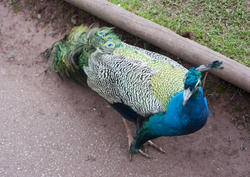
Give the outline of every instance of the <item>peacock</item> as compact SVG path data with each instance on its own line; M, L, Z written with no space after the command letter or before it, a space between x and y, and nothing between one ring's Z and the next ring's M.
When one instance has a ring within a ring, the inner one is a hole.
M75 80L81 84L86 85L96 92L102 97L116 110L121 114L126 129L128 140L128 148L131 154L141 153L143 156L150 157L147 153L143 151L143 144L147 142L161 152L166 152L150 140L162 136L177 136L190 134L195 132L202 128L206 123L209 113L207 101L203 94L201 83L202 72L215 68L222 69L222 62L216 61L211 63L187 70L186 68L169 58L160 54L145 50L141 48L127 44L121 41L120 37L113 32L113 28L92 26L88 28L82 25L73 28L72 31L61 40L54 43L50 49L46 52L53 70L58 73L61 77L66 76ZM128 121L134 122L136 129L136 133L134 138L128 126Z

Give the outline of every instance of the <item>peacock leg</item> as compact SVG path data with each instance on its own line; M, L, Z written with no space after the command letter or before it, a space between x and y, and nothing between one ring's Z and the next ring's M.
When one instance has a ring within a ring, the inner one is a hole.
M123 118L123 122L125 126L126 131L128 139L128 149L130 152L130 148L132 141L133 143L133 138L132 133L128 125L128 124L127 120ZM140 148L138 152L142 155L147 158L150 158L150 156L142 150ZM132 153L130 153L130 160L132 160Z
M164 148L161 148L161 147L157 145L153 142L150 140L146 141L148 142L148 144L157 150L163 153L167 153L162 149Z
M123 118L124 119L122 119L125 126L126 131L128 139L128 148L130 151L130 146L133 140L132 132L131 131L128 125L128 124L127 120Z

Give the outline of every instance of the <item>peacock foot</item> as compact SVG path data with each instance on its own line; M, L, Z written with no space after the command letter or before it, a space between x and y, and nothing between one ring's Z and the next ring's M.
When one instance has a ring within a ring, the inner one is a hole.
M143 151L142 147L141 149L138 150L138 153L145 157L149 159L151 158L149 154L147 152ZM131 162L132 160L132 156L133 158L134 153L131 152L130 149L132 142L133 141L129 141L128 145L129 145L130 158L129 158Z
M129 128L128 124L126 119L123 119L123 123L124 123L127 135L128 141L128 149L130 153L130 157L129 158L131 162L132 160L133 153L131 153L130 148L134 138L133 137L130 129ZM138 152L143 156L147 158L150 158L150 156L145 152L141 149L139 149Z
M162 153L166 153L166 151L162 148L150 140L148 141L147 142L148 145L153 147L155 149ZM146 152L145 151L144 147L143 147L139 149L138 152L139 153L143 156L147 158L151 158L151 156ZM132 160L132 157L133 153L131 153L130 156L130 160ZM132 141L129 141L129 148L131 145Z
M162 148L150 140L147 141L147 142L149 146L151 146L157 150L162 153L166 153L166 151Z
M151 157L145 152L141 149L139 149L138 152L143 156L150 159Z

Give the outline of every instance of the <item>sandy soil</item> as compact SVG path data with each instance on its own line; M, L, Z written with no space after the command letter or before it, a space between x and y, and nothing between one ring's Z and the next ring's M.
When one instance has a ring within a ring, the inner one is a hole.
M148 160L137 154L131 163L128 158L127 139L120 115L107 105L102 98L88 88L84 88L68 80L61 81L56 74L50 71L44 72L48 66L46 61L39 54L50 46L53 42L61 38L65 32L72 26L66 21L57 25L66 25L65 30L60 33L53 26L56 22L45 25L39 24L39 19L29 19L32 8L15 14L12 8L3 1L0 1L0 126L0 176L14 177L18 176L22 177L47 176L83 176L87 177L98 176L128 176L159 177L194 176L245 177L250 175L250 138L249 133L242 124L235 125L235 121L244 116L249 116L245 110L235 113L232 109L237 105L249 106L249 95L229 85L227 91L222 94L212 94L208 99L211 112L207 125L200 131L189 136L175 137L163 137L156 140L168 153L162 154L148 147L148 152L153 158ZM128 42L134 37L126 34ZM97 19L87 15L92 21ZM55 5L48 1L49 5ZM208 90L214 88L210 86Z

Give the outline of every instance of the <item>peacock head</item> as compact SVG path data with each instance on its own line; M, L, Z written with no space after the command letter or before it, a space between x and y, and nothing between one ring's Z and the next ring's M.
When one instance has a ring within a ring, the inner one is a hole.
M213 61L213 62L206 65L202 65L196 68L192 67L186 74L184 80L184 84L183 101L183 105L187 104L186 103L192 95L197 92L198 89L201 85L201 78L202 74L201 73L208 70L213 68L216 69L223 69L222 64L222 62L218 61Z
M185 105L188 100L196 91L200 85L201 83L201 72L197 70L193 67L186 73L184 80L184 84L183 101L183 105Z

